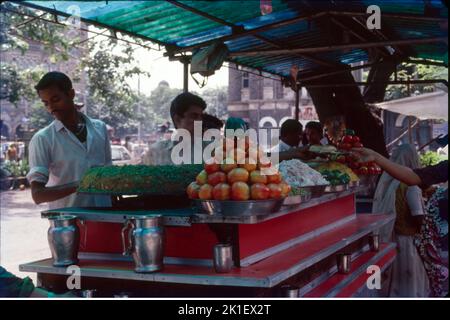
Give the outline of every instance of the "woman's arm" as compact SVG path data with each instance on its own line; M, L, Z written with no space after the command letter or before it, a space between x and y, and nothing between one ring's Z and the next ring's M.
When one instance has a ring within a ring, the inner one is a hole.
M367 148L355 148L351 150L364 162L375 162L385 171L390 175L396 179L410 186L415 185L421 185L422 183L421 178L413 170L409 168L395 163L386 158L375 151Z

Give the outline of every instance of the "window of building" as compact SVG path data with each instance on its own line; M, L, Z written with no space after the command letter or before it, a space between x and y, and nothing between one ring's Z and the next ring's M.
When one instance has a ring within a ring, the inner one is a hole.
M281 81L274 81L274 98L277 99L283 99L284 97L283 85L282 85Z
M243 78L242 87L245 88L249 88L249 74L248 72L244 72L243 75L242 80Z

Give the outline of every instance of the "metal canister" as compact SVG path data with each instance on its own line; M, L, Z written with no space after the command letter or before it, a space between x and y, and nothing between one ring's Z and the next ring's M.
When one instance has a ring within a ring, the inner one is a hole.
M48 240L53 260L53 265L57 267L63 267L79 263L78 262L78 251L80 238L79 229L76 223L76 217L71 215L64 215L60 216L49 217L50 226L48 230Z
M124 254L131 254L135 263L135 271L141 273L147 273L162 270L163 266L164 251L165 237L162 216L158 215L154 215L152 216L142 216L134 217L127 221L122 231L122 239L124 251ZM130 225L131 227L128 233L128 247L125 239L126 231Z
M97 290L95 289L90 289L86 290L83 290L81 293L82 297L87 298L91 298L95 297L96 293Z
M299 297L300 294L299 287L291 285L284 285L279 289L281 289L281 293L283 297L285 297L294 298Z
M380 242L380 238L378 234L373 234L369 236L369 242L370 250L374 252L380 251L379 250Z
M218 244L214 246L213 258L214 268L216 272L221 273L226 273L230 271L233 267L232 246L231 244Z
M343 254L338 254L337 257L337 268L339 273L343 274L347 274L350 272L351 266L351 254L347 254L345 253Z

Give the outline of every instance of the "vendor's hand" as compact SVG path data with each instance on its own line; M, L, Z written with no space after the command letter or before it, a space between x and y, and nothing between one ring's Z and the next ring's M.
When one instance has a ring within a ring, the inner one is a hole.
M71 188L76 188L74 189L78 188L80 182L79 181L75 181L64 185L64 187Z
M295 158L303 160L307 160L314 159L316 156L316 154L312 152L310 152L308 147L298 147L300 148L296 148L292 149L292 154L294 159Z
M431 198L432 195L436 192L437 188L436 186L432 186L428 188L427 189L422 191L423 196L427 199Z
M379 154L375 151L371 149L367 148L352 148L351 150L352 154L353 154L357 157L360 162L377 162L377 161Z

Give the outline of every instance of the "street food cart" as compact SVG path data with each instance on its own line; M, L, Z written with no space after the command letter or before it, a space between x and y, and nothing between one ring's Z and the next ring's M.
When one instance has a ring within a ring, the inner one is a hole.
M82 289L96 289L99 296L112 296L120 292L127 292L134 296L158 297L165 296L186 297L191 296L271 297L283 295L282 289L287 285L298 288L300 296L313 297L378 296L381 290L367 288L366 281L373 274L369 266L377 266L381 273L387 270L395 258L396 252L394 243L381 243L378 248L373 248L372 237L383 226L391 222L394 217L382 214L355 214L355 194L364 187L358 187L336 193L329 193L295 206L284 206L276 213L261 215L255 214L244 216L208 215L189 207L177 209L139 210L69 208L57 210L44 211L41 216L46 217L54 215L74 215L79 219L80 239L79 263L82 279ZM163 270L155 273L135 273L132 258L122 255L121 230L125 221L135 215L159 214L163 216L166 236ZM67 291L66 280L71 274L66 268L54 267L51 258L21 265L20 270L26 272L37 272L39 284L49 289L57 291ZM213 267L213 248L225 234L233 245L234 268L228 273L216 273ZM351 266L347 273L338 272L337 262L339 254L351 254Z
M97 289L100 296L112 296L119 292L128 292L133 296L157 297L220 296L273 297L282 295L286 286L298 288L298 295L306 297L331 297L376 296L382 293L366 283L389 269L397 253L393 243L376 243L379 228L393 222L394 217L383 214L356 214L355 194L365 191L362 185L350 189L322 195L294 206L284 206L271 214L254 214L241 217L203 213L189 205L172 208L170 200L158 208L125 206L110 208L70 208L42 212L43 217L71 214L77 217L80 230L79 264L83 289ZM402 61L407 57L421 58L414 63L439 64L425 59L445 60L448 49L445 27L447 18L441 5L435 3L425 8L421 0L402 5L379 1L369 3L381 7L383 23L390 26L388 35L382 30L368 30L365 21L368 17L366 1L355 1L347 8L337 8L334 1L324 2L318 7L311 1L273 1L262 9L259 1L172 1L94 2L23 1L23 5L70 18L76 4L81 21L112 30L116 39L118 34L129 35L153 42L166 48L168 58L184 63L184 90L188 91L188 70L191 57L188 53L219 43L225 43L229 51L226 61L258 71L259 75L270 74L296 91L295 118L299 113L299 91L302 86L313 88L339 88L372 85L382 87L388 84L415 84L447 81L439 80L385 80L381 86L376 77L367 82L319 83L324 79L348 72L380 65L389 60ZM166 236L163 270L152 273L135 273L132 258L122 255L121 232L124 223L131 217L157 214L163 217ZM38 273L39 284L54 291L66 291L67 269L52 266L52 258L20 265L21 271ZM216 273L213 267L213 247L225 240L233 244L234 269L227 273ZM372 63L355 65L348 68L342 66L369 60L368 50L381 58ZM337 43L332 33L339 29L346 44ZM344 256L351 260L345 271L340 269ZM369 128L365 137L377 138Z

